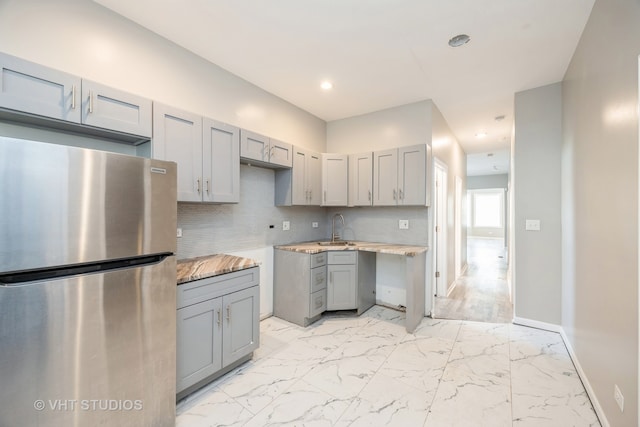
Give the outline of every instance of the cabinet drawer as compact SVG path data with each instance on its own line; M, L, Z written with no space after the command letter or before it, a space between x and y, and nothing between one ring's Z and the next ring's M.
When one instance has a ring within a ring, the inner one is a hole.
M310 303L309 318L313 317L326 311L327 304L326 303L326 290L320 290L322 291L315 292L310 295Z
M259 284L259 267L252 267L252 268L224 274L205 279L202 279L178 285L177 294L177 308L181 308L224 295L242 290Z
M327 255L326 251L321 253L311 255L311 268L314 268L326 265L327 263Z
M311 270L311 293L313 293L326 288L327 281L326 280L326 267L324 266L322 267L318 267Z
M357 255L357 251L329 251L328 254L328 264L356 264Z

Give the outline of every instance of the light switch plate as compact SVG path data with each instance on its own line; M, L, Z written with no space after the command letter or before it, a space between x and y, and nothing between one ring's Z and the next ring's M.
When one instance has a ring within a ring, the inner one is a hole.
M182 236L182 228L177 228L177 238L181 238Z
M283 231L287 231L290 230L290 221L283 221L282 226Z
M540 220L533 220L527 219L525 222L525 230L530 231L540 231L541 227Z
M399 229L409 229L409 221L407 220L399 220Z

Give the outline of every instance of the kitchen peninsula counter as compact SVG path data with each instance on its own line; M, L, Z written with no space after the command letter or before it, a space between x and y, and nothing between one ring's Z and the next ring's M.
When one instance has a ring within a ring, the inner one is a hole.
M324 252L343 251L361 251L402 256L404 260L404 281L406 293L406 317L405 324L407 332L413 333L424 317L425 313L426 271L426 252L430 249L426 246L419 246L395 244L354 241L350 241L340 245L328 245L324 242L314 241L274 246L278 250L306 253L312 255Z
M232 272L259 266L257 261L247 258L224 254L215 254L213 255L177 260L177 285L189 282Z
M349 245L321 245L316 241L311 242L305 242L286 245L278 245L274 247L277 249L304 253L315 254L328 251L364 251L412 257L427 251L429 247L423 246L406 245L357 241L349 241Z

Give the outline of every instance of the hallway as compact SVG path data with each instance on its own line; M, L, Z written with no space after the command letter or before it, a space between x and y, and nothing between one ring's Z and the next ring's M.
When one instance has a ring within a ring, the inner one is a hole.
M502 239L475 238L469 236L467 244L467 256L468 268L448 297L436 297L434 314L435 318L462 320L469 320L496 323L511 323L513 316L513 307L506 278L507 266L506 248Z

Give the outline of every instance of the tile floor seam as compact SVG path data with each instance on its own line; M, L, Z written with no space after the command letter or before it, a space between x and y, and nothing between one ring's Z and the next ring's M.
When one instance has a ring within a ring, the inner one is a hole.
M432 408L439 390L442 384L442 380L444 376L447 367L451 359L455 345L458 341L458 338L463 325L465 321L460 321L456 335L450 348L446 363L444 365L440 376L438 380L438 384L433 394L433 397L428 409L426 419L425 417L424 427L428 427L429 418L431 414L431 410ZM442 320L447 320L445 319L439 319Z

